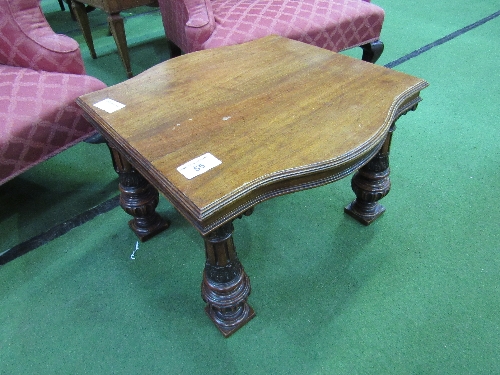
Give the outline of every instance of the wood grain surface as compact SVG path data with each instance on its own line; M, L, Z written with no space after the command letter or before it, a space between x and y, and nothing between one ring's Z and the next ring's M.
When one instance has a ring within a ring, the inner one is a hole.
M424 80L312 46L276 36L271 36L253 42L188 54L166 61L125 82L79 98L78 103L106 139L115 147L203 233L207 233L261 201L282 194L313 187L340 179L367 162L379 149L393 121L403 112L420 101L419 92L428 85ZM221 161L220 165L192 179L188 179L176 170L180 165L209 152ZM108 97L126 106L122 109L110 114L93 105Z

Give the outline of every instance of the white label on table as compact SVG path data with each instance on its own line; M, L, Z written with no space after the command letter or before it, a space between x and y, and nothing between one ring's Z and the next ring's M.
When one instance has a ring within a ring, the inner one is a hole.
M125 107L125 105L114 100L109 98L108 98L94 104L94 106L107 112L108 113L112 113Z
M188 179L191 179L206 172L211 169L223 163L210 153L207 153L184 164L177 168L178 171Z

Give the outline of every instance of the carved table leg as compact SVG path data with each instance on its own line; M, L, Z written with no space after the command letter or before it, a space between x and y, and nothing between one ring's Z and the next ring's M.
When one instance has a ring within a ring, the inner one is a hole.
M368 225L384 213L385 208L377 202L389 193L391 185L389 176L390 172L389 163L389 154L392 134L395 129L395 122L390 129L383 145L379 152L365 165L353 175L351 186L356 196L355 200L345 207L344 212L348 214L363 224Z
M206 261L202 285L202 298L207 304L205 310L207 314L225 337L229 336L244 325L255 316L253 309L248 305L247 300L251 290L249 279L237 257L232 236L234 228L232 222L228 223L204 236L206 255Z
M124 211L134 217L129 223L130 227L142 242L146 241L158 233L168 228L170 223L159 215L155 210L159 201L159 193L140 173L136 171L130 163L115 149L109 146L112 156L113 162L115 169L119 176L120 204Z

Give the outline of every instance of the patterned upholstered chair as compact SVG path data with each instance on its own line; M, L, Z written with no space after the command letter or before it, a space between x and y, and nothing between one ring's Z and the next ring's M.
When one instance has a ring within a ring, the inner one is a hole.
M373 62L377 61L383 50L383 45L379 40L384 18L384 11L369 0L158 0L167 38L174 44L174 55L184 52L189 52L245 42L272 34L278 35L310 44L337 52L359 46L363 49L363 60Z
M47 159L94 134L94 129L83 117L81 109L74 102L78 96L106 87L104 83L95 78L86 75L78 44L76 41L66 36L55 34L47 22L39 6L39 0L0 0L0 185L31 167Z

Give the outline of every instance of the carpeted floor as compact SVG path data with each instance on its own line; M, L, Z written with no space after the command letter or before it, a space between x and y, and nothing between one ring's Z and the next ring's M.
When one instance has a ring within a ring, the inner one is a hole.
M393 141L391 157L392 192L382 201L388 211L370 227L364 227L343 213L343 206L353 198L349 178L327 186L277 198L259 205L254 215L235 222L235 240L239 257L251 279L253 291L249 299L258 316L230 338L225 340L204 313L199 291L204 260L203 239L163 198L158 211L173 222L170 229L142 245L131 260L137 240L127 226L128 216L116 205L117 180L105 145L80 144L0 187L0 354L0 374L460 374L500 374L500 317L497 310L500 303L500 212L496 197L500 195L499 67L500 5L497 0L421 2L373 0L387 11L382 38L387 48L378 63L426 79L431 86L423 91L419 109L399 119ZM113 39L107 35L106 18L100 10L90 13L98 59L92 60L76 23L52 0L42 0L42 7L53 28L80 41L88 73L111 85L126 79ZM142 7L124 13L133 70L136 74L170 57L158 10ZM360 49L345 53L360 58Z

